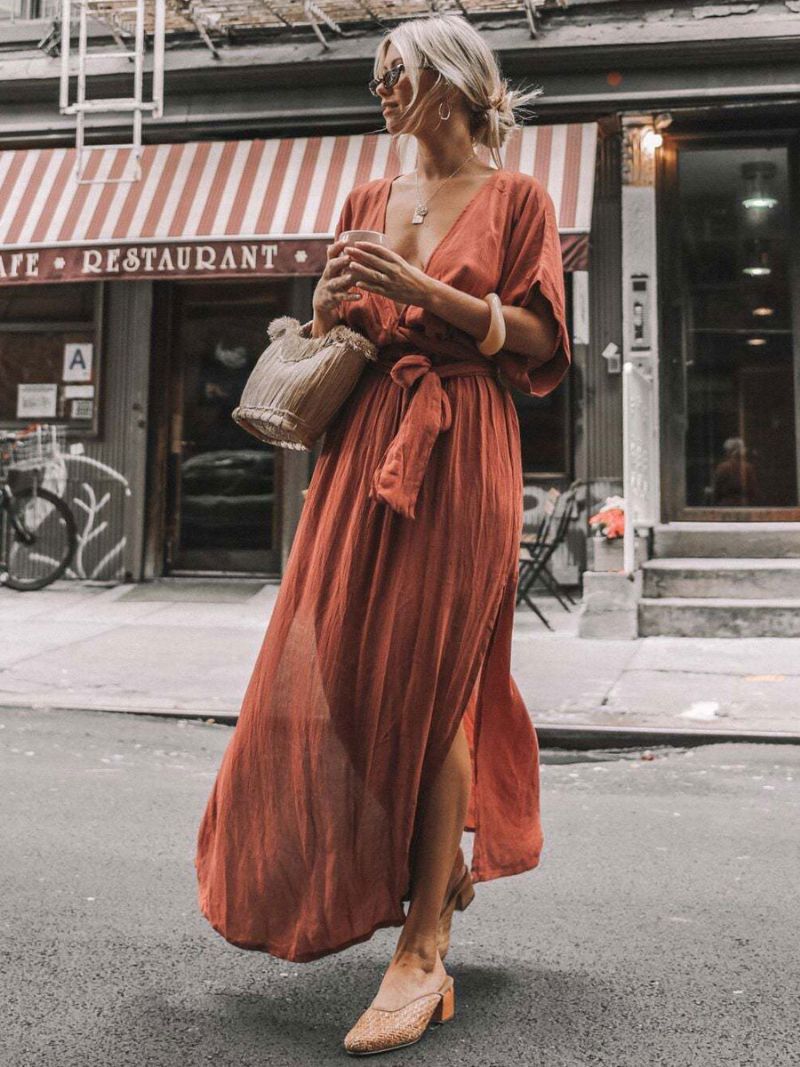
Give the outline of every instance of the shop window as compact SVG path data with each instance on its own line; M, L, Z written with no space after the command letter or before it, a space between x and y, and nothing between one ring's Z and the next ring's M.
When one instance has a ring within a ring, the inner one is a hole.
M683 313L681 376L674 394L682 400L684 433L682 442L685 506L712 508L794 507L798 504L796 375L792 293L793 222L788 150L782 145L724 147L688 146L680 152L678 171L680 253L677 285Z
M63 423L82 437L96 435L98 431L98 403L102 286L86 284L62 284L50 286L12 286L0 289L0 427L14 428L34 423Z
M513 390L513 396L519 419L523 470L526 475L567 475L570 468L568 405L569 388L568 381L564 380L552 393L545 397L532 397Z
M32 20L53 20L60 17L61 11L61 5L55 0L9 0L5 11L6 17L10 17L12 21L19 20L25 21Z
M571 373L568 373L556 389L545 397L533 397L512 389L512 393L520 424L521 452L523 473L528 476L554 476L570 478L572 465L571 428ZM572 326L572 296L571 275L566 275L567 323L571 336Z
M279 569L278 550L280 469L277 449L262 443L238 426L231 417L254 365L268 343L267 328L271 320L292 311L292 283L288 278L257 282L179 283L173 290L172 379L170 389L172 434L171 525L167 555L170 569L211 572L274 573Z

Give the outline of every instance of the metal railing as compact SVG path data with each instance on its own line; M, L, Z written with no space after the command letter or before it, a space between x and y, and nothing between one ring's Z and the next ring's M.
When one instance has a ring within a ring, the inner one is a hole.
M76 175L79 183L121 183L141 178L142 131L144 113L158 119L163 113L164 45L166 0L153 0L152 59L152 87L149 99L144 96L144 74L146 43L145 25L148 14L145 0L62 0L60 103L61 113L76 116ZM84 157L91 149L86 147L87 117L112 113L130 113L132 121L132 135L130 144L115 146L130 148L131 171L114 178L103 176L85 176ZM99 98L87 96L87 84L93 60L107 61L114 58L125 58L131 62L132 92L127 96ZM90 18L100 19L110 28L120 51L91 52L88 46L88 23ZM72 49L73 22L77 22L77 50ZM75 99L70 94L70 79L76 74Z
M654 496L657 481L654 470L658 455L656 403L651 356L638 354L624 362L622 383L623 431L623 495L625 502L625 519L623 541L623 566L625 574L630 577L636 569L635 554L635 540L639 528L653 526L656 520L656 503Z

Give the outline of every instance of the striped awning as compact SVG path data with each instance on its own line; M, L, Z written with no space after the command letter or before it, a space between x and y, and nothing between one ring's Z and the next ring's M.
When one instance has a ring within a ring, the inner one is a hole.
M404 170L387 134L155 145L144 148L140 180L130 182L130 148L100 147L87 152L80 183L76 178L74 149L0 151L0 283L153 276L197 277L320 273L344 198L352 187L377 177L392 177ZM548 188L558 214L566 270L586 267L593 192L596 125L589 123L525 128L514 133L503 150L503 167L535 175Z

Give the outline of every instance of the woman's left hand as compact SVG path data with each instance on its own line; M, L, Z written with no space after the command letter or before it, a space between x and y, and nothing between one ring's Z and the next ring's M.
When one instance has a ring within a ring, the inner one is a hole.
M396 252L376 243L364 241L347 246L344 250L351 258L349 271L357 287L379 294L393 300L397 303L424 306L431 291L432 279L420 269L413 266Z

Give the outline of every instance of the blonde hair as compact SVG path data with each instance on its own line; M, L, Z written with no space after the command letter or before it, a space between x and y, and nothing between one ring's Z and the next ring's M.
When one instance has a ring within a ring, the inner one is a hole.
M425 67L433 68L438 76L430 92L440 105L452 88L459 90L466 99L471 114L470 129L474 143L487 148L496 167L501 167L500 149L511 132L519 125L514 113L542 94L542 87L525 90L512 89L501 75L496 57L477 30L463 16L455 14L433 14L407 20L388 32L380 42L375 56L374 75L379 77L389 45L395 44L413 88L413 95L405 115L410 125L395 136L402 159L408 140L419 126L423 110L419 99L420 71Z

